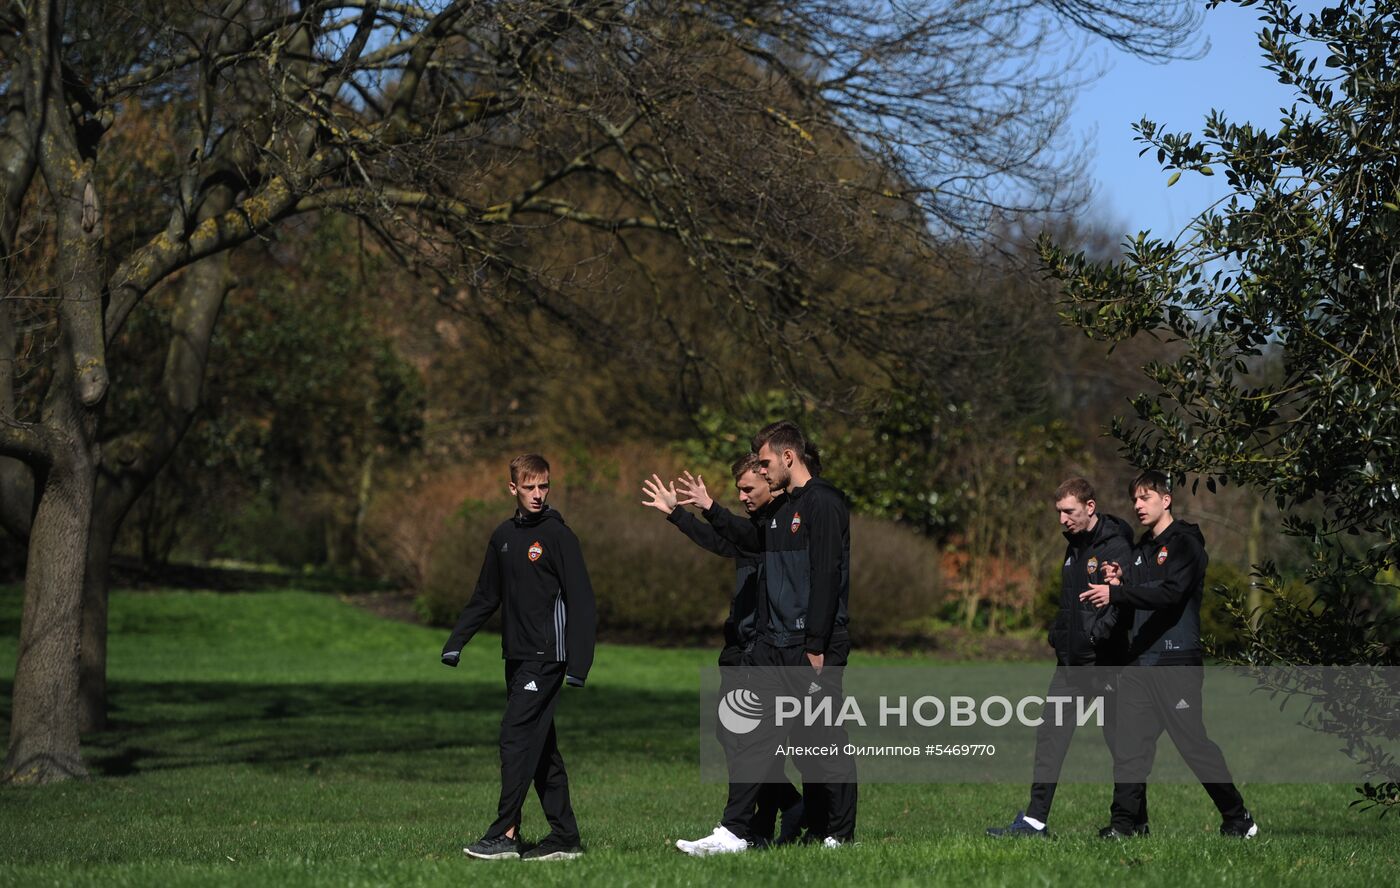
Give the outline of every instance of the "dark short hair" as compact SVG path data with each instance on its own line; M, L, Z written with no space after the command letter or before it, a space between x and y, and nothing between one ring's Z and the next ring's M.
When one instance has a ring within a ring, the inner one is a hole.
M547 475L550 471L550 466L543 456L533 453L527 453L515 457L509 465L511 483L519 483L522 477L529 478Z
M1064 498L1072 496L1076 498L1082 503L1086 503L1097 500L1094 489L1089 481L1081 477L1072 477L1061 483L1054 491L1054 501L1058 502Z
M758 472L760 467L759 459L756 453L751 452L739 457L732 462L731 467L731 472L736 483L746 472Z
M1128 491L1130 498L1135 497L1138 490L1144 488L1158 493L1162 495L1171 495L1172 487L1170 479L1165 473L1155 470L1147 470L1142 472L1132 481Z
M781 420L765 427L756 434L752 443L754 453L758 453L765 444L777 452L791 449L810 471L808 463L809 443L798 426L790 420Z

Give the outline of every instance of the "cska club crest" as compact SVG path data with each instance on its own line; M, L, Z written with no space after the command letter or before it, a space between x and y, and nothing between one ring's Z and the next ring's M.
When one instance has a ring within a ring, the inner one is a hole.
M534 541L528 549L528 557L531 562L535 562L539 560L543 553L543 547L539 541Z
M793 534L797 533L801 526L802 522L800 514L795 512L791 522L790 529Z
M1156 561L1158 565L1162 565L1167 560L1168 554L1168 549L1164 545L1157 554Z
M1087 563L1087 572L1090 574L1096 574L1098 570L1099 564L1097 557L1091 557Z

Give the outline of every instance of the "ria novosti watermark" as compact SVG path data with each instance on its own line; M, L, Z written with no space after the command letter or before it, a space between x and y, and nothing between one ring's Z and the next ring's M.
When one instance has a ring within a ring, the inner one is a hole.
M925 727L965 727L980 724L1001 728L1014 720L1023 726L1033 728L1044 724L1085 726L1091 724L1101 728L1105 723L1105 696L1030 695L1014 700L996 694L982 699L957 694L944 698L932 695L891 697L879 695L876 712L868 718L857 697L774 695L771 708L757 692L737 687L722 697L717 708L717 716L723 728L733 734L747 734L759 729L770 712L774 727L793 727L896 726L903 727L915 724Z
M1067 782L1112 782L1114 734L1123 731L1165 734L1171 722L1186 710L1199 709L1213 741L1223 749L1234 773L1205 775L1213 781L1346 783L1377 778L1355 755L1386 712L1396 713L1400 671L1342 667L1282 667L1262 688L1258 679L1223 667L1059 667L1030 664L852 668L819 676L807 667L707 670L701 675L701 776L714 781L763 781L780 768L819 774L821 779L869 782L1019 782L1037 778L1034 751L1037 731L1072 731L1075 737L1063 766L1047 778ZM1158 782L1194 782L1198 779L1164 735L1151 773L1133 776ZM1131 711L1119 711L1120 689L1126 681L1139 691Z

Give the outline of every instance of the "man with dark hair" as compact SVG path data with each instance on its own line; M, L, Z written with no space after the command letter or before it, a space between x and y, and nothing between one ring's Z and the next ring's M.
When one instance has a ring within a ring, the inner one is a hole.
M728 692L753 642L762 553L741 548L677 504L677 492L655 475L642 482L647 505L666 514L669 521L696 544L713 553L734 559L736 575L729 616L724 626L725 644L718 659L721 672L721 696ZM801 828L802 797L785 777L780 759L770 780L762 783L731 781L728 801L722 821L710 835L695 841L677 840L676 848L695 857L771 844L780 811L783 826L776 843L785 845L797 839ZM750 453L734 461L731 470L740 501L755 525L767 520L784 497L776 497L758 473L757 455ZM728 758L733 762L740 739L717 724L716 734Z
M1202 717L1203 657L1200 638L1200 609L1208 560L1198 526L1173 517L1170 479L1159 471L1144 471L1131 483L1130 490L1138 520L1146 530L1134 550L1131 563L1120 569L1111 566L1104 582L1090 585L1080 598L1097 604L1126 604L1136 609L1130 646L1130 666L1121 672L1117 707L1118 741L1115 747L1115 787L1110 824L1099 833L1107 839L1140 834L1137 825L1145 821L1145 791L1160 734L1165 730L1222 815L1221 835L1252 839L1259 831L1233 781L1220 748L1207 737Z
M500 731L501 791L497 817L481 840L463 849L468 856L481 859L557 860L578 857L582 852L578 828L571 805L566 770L557 743L553 714L562 685L582 687L592 664L596 631L595 599L577 539L557 512L546 504L550 486L548 463L538 454L525 454L511 461L509 490L516 500L516 514L496 528L490 539L475 591L463 609L440 657L445 665L457 667L462 649L498 607L503 610L502 640L507 700ZM522 853L520 827L523 802L532 781L552 832L537 846Z
M814 475L807 459L816 453L795 423L784 421L766 427L753 439L761 473L774 491L785 491L788 497L761 529L714 504L700 479L687 473L677 482L680 503L697 505L719 532L738 545L763 552L763 589L758 608L758 635L751 654L752 674L774 685L765 691L810 699L815 711L824 697L831 697L831 712L841 712L843 675L850 651L847 613L850 577L849 508L840 490ZM840 750L836 755L796 760L802 776L807 838L833 848L854 840L857 794L855 759L844 752L846 733L841 726L809 727L803 743Z
M1059 611L1050 631L1050 642L1056 653L1057 665L1045 699L1105 698L1108 711L1102 729L1111 749L1115 740L1115 722L1112 715L1117 670L1127 661L1127 633L1132 614L1122 615L1120 604L1098 607L1080 599L1080 594L1101 577L1102 569L1110 563L1125 561L1131 550L1131 530L1127 522L1097 510L1094 488L1085 478L1073 477L1058 485L1052 500L1067 544L1062 570ZM1060 720L1062 709L1047 710L1037 730L1033 774L1029 805L1006 827L991 827L985 831L992 837L1041 837L1049 835L1047 824L1060 772L1076 727L1074 720ZM1147 832L1145 809L1139 831Z

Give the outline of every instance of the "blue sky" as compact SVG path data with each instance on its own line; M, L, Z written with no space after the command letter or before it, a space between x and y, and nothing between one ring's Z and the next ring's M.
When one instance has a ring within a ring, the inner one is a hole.
M1200 211L1226 193L1224 178L1184 174L1174 186L1167 188L1168 174L1159 169L1152 154L1138 158L1142 146L1134 141L1131 124L1146 116L1171 131L1201 132L1204 118L1213 107L1222 110L1232 120L1275 128L1281 107L1292 103L1292 93L1265 70L1257 41L1258 24L1255 10L1226 5L1206 12L1203 29L1210 42L1209 52L1201 59L1152 64L1118 52L1099 55L1108 72L1081 93L1072 120L1072 127L1089 142L1094 154L1090 167L1095 183L1095 210L1114 230L1129 233L1146 228L1163 237L1174 236ZM1322 4L1303 2L1300 9L1314 9Z

